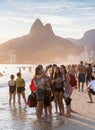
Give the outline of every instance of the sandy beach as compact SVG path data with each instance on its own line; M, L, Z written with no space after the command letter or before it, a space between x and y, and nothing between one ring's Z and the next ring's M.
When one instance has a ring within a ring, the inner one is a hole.
M66 118L64 119L65 123L61 126L55 129L55 130L59 129L57 130L63 130L61 129L68 130L94 130L95 128L95 103L89 103L88 104L89 99L87 93L87 92L85 89L84 92L79 92L76 90L75 89L72 95L72 109L76 112L71 113L71 116L68 118ZM92 96L94 101L95 102L95 96Z
M86 90L83 92L79 92L76 90L75 89L72 95L72 109L76 112L71 113L71 116L68 118L59 116L59 115L54 114L55 110L53 105L53 115L50 117L46 118L42 121L37 121L36 118L35 112L35 108L29 108L28 106L24 106L24 103L23 103L21 108L20 109L18 105L17 102L15 107L9 107L8 100L8 87L1 87L0 90L0 129L5 130L21 130L19 129L28 130L65 130L94 130L95 128L95 103L87 103L89 100ZM26 96L28 96L29 92L30 91L26 91ZM95 96L93 96L93 100L95 101Z
M37 121L36 115L35 112L35 108L30 108L29 106L25 106L23 100L22 101L22 105L23 106L19 107L17 101L16 102L15 108L14 106L12 106L10 107L8 103L8 97L9 99L8 91L8 87L1 87L0 90L0 94L1 92L0 97L0 129L5 130L21 130L19 129L28 130L51 130L57 127L62 125L64 123L64 119L61 119L60 116L55 115L57 114L53 114L51 117L45 118L45 119L41 121ZM28 88L26 91L26 96L27 98L30 92ZM17 99L17 97L15 98Z

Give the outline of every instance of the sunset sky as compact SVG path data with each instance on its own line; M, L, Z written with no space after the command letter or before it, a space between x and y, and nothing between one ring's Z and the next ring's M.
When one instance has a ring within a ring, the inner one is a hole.
M68 38L69 37L78 39L82 37L85 32L91 29L95 29L95 1L93 0L0 0L0 43L2 43L8 40L13 38L22 36L28 34L32 25L34 21L38 18L44 23L42 24L50 23L52 26L53 30L55 34L64 38Z

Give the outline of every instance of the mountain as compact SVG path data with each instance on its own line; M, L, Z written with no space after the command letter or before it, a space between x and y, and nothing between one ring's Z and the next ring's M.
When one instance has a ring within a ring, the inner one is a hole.
M91 30L90 30L84 33L84 36L80 39L77 41L81 44L83 44L91 47L91 49L95 48L95 29Z
M92 62L95 61L95 50L94 52L95 48L95 29L90 30L86 31L81 39L73 39L69 38L68 40L74 43L83 47L84 48L85 56L86 54L86 59L89 59L87 60Z
M95 48L95 29L91 29L93 30L89 30L84 33L84 36L80 39L76 39L68 38L68 40L74 43L80 44L84 46L87 45L85 46L90 46L92 49Z
M60 60L60 58L62 62L66 62L67 60L68 55L76 56L79 55L82 50L82 48L78 45L75 44L68 40L55 35L50 24L43 25L43 23L39 20L41 19L37 19L33 24L30 30L29 34L28 34L24 36L12 39L0 45L0 63L31 63L35 64L44 63L52 63L57 61L55 60Z

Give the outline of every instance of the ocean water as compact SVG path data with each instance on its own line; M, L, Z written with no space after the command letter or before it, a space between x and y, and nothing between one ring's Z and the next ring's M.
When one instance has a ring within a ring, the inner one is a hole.
M22 75L23 79L24 78L26 82L26 87L28 83L31 79L34 73L34 68L35 70L36 65L27 65L29 64L25 65L21 64L20 65L14 64L16 65L12 64L14 65L10 64L5 65L7 64L1 64L0 67L0 74L1 72L0 79L0 87L6 87L8 83L8 80L10 80L10 75L13 74L15 75L15 78L18 78L16 76L17 72L21 71ZM29 68L31 68L31 71L29 71Z
M35 108L30 108L29 106L25 106L24 103L23 99L21 98L22 105L20 109L17 102L17 94L16 97L16 103L15 107L13 106L10 107L8 101L9 103L9 91L8 82L10 79L10 75L13 74L15 75L15 79L16 77L16 73L21 70L22 76L25 80L26 86L25 84L26 89L25 94L26 92L26 98L28 98L28 96L30 93L29 85L34 74L34 72L36 65L12 65L8 64L8 65L3 64L3 66L1 63L0 68L0 73L3 75L0 75L0 130L21 130L19 129L28 130L51 130L63 124L64 124L64 119L59 116L55 114L54 114L50 117L44 118L44 120L42 121L37 121L36 116L36 112ZM53 112L54 113L55 111L54 102L52 102ZM31 71L30 69L31 67Z

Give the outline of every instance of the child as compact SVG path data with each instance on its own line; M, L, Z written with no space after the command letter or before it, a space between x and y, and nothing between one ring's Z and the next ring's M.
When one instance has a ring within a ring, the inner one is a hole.
M21 94L23 98L24 100L26 106L26 102L25 89L25 80L21 77L21 73L19 71L17 74L16 84L18 97L18 103L20 107L21 105Z
M16 91L16 81L14 79L14 75L12 75L14 74L10 75L10 79L12 80L8 81L9 89L9 104L11 107L11 102L13 98L13 105L15 105L15 101Z

